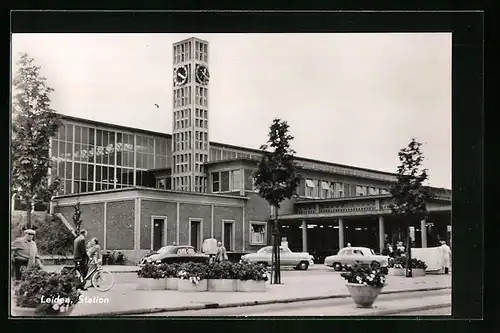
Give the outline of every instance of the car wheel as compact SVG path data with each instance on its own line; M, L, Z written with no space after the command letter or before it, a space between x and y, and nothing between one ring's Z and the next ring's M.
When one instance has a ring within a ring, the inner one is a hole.
M340 271L342 270L342 266L341 264L337 262L338 263L335 263L331 266L333 267L335 271Z
M303 270L307 270L309 265L309 262L303 261L302 262L301 261L297 267L298 269Z
M376 269L380 268L380 263L376 261L373 261L371 264L371 268L374 269Z

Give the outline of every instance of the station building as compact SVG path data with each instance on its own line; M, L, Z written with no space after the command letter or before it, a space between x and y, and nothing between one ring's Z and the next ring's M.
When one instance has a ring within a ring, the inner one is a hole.
M51 211L71 224L74 204L81 203L83 227L89 231L89 236L100 238L103 249L118 250L124 253L128 260L135 261L148 252L169 244L190 244L199 250L204 239L215 238L222 241L228 252L236 255L255 251L271 243L270 206L258 194L253 184L252 174L262 156L261 150L210 141L208 96L209 80L208 43L195 37L173 44L173 91L172 112L173 130L171 134L149 131L63 115L58 134L52 139L50 152L53 163L49 175L61 177L62 187L51 203ZM396 174L297 157L295 161L303 178L293 198L282 203L279 215L282 236L292 251L307 251L320 260L350 243L354 246L367 246L379 253L386 242L404 240L406 222L392 215L389 207L391 196L388 190L396 180ZM436 197L428 204L429 218L412 226L410 234L417 247L435 246L441 240L451 241L451 189L431 188Z

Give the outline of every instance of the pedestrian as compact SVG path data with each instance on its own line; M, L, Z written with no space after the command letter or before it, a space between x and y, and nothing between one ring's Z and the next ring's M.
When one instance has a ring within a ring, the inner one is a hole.
M395 252L391 243L387 243L388 252L388 256L394 258L395 256Z
M396 249L396 256L405 256L406 252L405 246L404 246L402 241L398 241Z
M75 238L74 243L74 260L76 269L80 272L82 279L82 284L80 285L80 289L87 290L83 281L86 276L88 268L88 256L85 241L87 235L87 231L81 228L79 236Z
M20 280L22 271L25 268L33 267L35 266L42 267L41 261L39 257L38 251L34 237L36 233L33 229L26 229L24 232L24 236L18 238L13 241L11 245L11 249L13 252L13 258L15 278L16 281Z
M217 251L215 256L215 260L216 262L220 262L228 260L228 258L225 247L223 245L222 247L222 242L219 241L217 244Z
M440 251L442 258L442 268L444 268L444 272L445 274L449 274L450 263L451 255L451 251L450 247L446 244L446 241L441 241Z

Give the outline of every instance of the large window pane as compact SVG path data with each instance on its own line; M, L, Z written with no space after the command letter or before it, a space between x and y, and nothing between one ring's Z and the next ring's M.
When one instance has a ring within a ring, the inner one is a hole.
M68 124L67 126L66 133L66 141L71 142L73 141L73 126L72 124Z
M82 142L82 138L81 133L82 130L81 126L75 126L75 143L80 143Z
M253 190L253 170L249 169L245 169L244 172L245 180L244 189L249 191Z
M227 191L229 191L229 171L223 171L225 172L221 172L221 190L222 192Z
M63 159L65 158L66 150L66 143L64 142L60 142L59 147L59 158Z
M232 173L231 178L232 185L231 189L234 190L240 190L241 188L241 170L234 170L230 173Z
M65 126L63 123L62 125L58 127L58 140L65 140Z
M88 128L88 141L90 145L95 145L95 129L91 128ZM85 135L82 135L84 141L85 139L86 141ZM86 132L85 130L84 132Z
M80 179L85 180L91 180L91 181L94 179L88 179L88 172L87 168L88 168L87 164L81 164L81 166Z
M88 171L87 169L88 178L87 176L88 181L92 181L93 183L94 179L94 165L87 165Z
M59 141L57 140L52 140L51 145L51 156L54 157L58 157L58 145Z

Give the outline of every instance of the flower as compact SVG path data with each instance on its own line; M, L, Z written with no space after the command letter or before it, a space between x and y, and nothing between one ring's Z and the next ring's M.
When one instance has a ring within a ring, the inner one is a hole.
M52 308L57 311L59 308L59 304L55 303L56 304L53 304Z
M61 314L62 313L66 312L66 306L61 306L60 309Z

